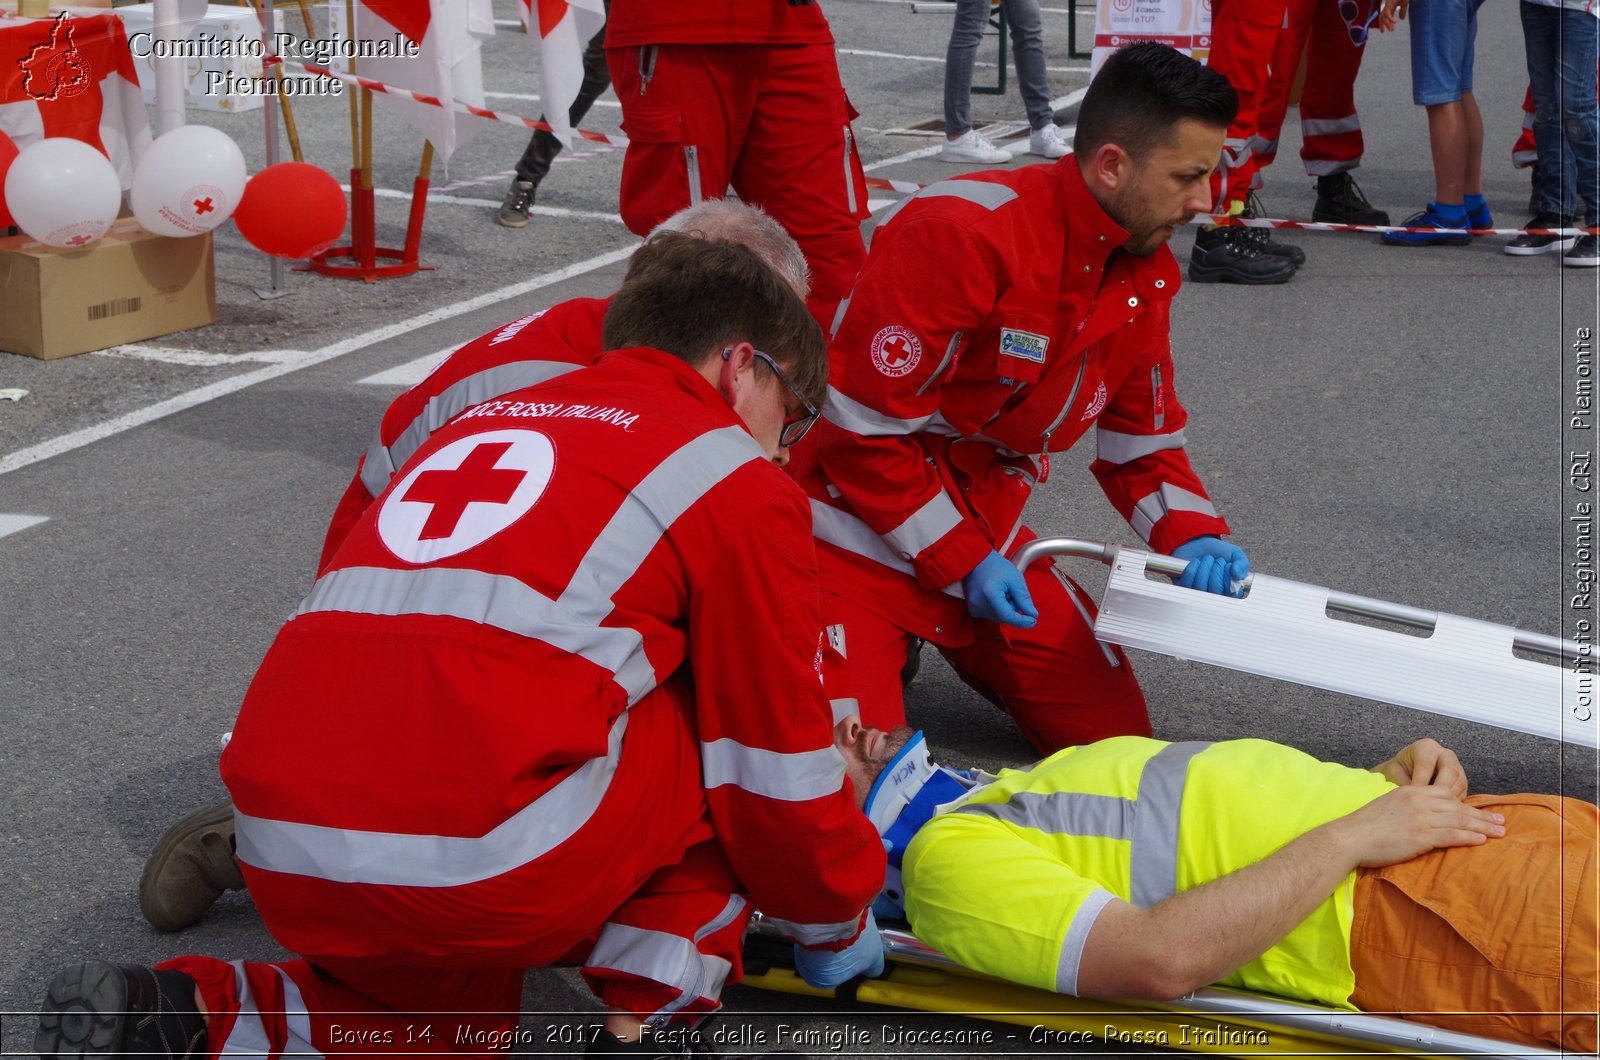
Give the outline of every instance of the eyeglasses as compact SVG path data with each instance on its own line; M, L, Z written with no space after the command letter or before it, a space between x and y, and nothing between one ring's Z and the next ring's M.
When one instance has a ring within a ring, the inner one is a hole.
M779 439L779 446L785 448L794 446L806 435L820 415L820 409L808 401L782 370L774 358L759 349L752 349L753 355L765 363L802 406L803 411L791 415L784 420ZM725 360L731 357L732 347L725 347L722 352Z
M1338 11L1345 24L1351 43L1358 48L1364 46L1370 34L1370 28L1380 15L1383 6L1381 0L1371 0L1371 10L1363 22L1361 18L1361 9L1359 0L1338 0Z

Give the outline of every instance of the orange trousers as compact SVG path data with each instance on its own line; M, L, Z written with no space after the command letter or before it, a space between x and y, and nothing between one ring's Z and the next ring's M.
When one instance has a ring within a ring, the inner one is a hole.
M1357 873L1351 952L1356 984L1351 1003L1369 1012L1387 1013L1452 1030L1593 1054L1597 1046L1597 971L1600 850L1600 813L1594 805L1560 796L1522 795L1468 797L1468 803L1504 815L1507 834L1482 845L1438 850L1399 865Z

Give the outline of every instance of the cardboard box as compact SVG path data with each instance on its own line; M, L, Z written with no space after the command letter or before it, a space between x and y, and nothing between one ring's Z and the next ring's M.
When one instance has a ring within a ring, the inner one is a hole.
M261 109L265 96L259 91L263 70L262 58L240 43L260 41L261 27L251 7L208 4L203 18L192 28L190 39L205 44L200 50L224 53L182 57L188 106L207 111L241 112ZM145 102L155 103L155 77L150 65L148 37L135 42L135 34L148 34L154 26L154 3L142 3L114 8L114 12L122 19ZM224 89L241 80L254 80L258 91L251 93ZM275 30L282 28L282 10L275 13Z
M117 221L100 241L87 249L54 248L23 235L0 240L0 350L47 360L142 340L216 322L213 251L211 234L181 239L152 235L131 218Z

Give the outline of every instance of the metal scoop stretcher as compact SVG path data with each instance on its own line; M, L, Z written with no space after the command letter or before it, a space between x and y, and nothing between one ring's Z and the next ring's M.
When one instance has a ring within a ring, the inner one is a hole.
M1173 557L1062 536L1035 540L1016 551L1011 560L1023 570L1041 558L1060 555L1097 559L1112 568L1094 631L1100 640L1590 747L1600 746L1594 703L1592 646L1463 617L1413 608L1256 573L1244 579L1242 599L1197 592L1147 574L1180 575L1187 563ZM1026 1034L1002 1037L1037 1046L1068 1046L1091 1037L1104 1041L1230 1055L1405 1053L1467 1056L1556 1057L1561 1051L1462 1033L1386 1016L1338 1010L1220 987L1207 987L1170 1003L1084 1000L998 980L964 968L904 930L880 928L889 961L887 975L830 991L810 988L779 960L758 972L753 961L745 985L809 996L848 996L859 1002L995 1021L1030 1028ZM781 936L756 913L749 936L777 949ZM1356 624L1335 614L1382 622L1388 627Z
M962 967L909 932L893 927L880 927L888 959L883 977L857 980L831 991L810 987L786 965L789 943L756 913L747 935L745 985L767 990L992 1021L1027 1030L994 1032L989 1048L969 1047L969 1054L1078 1052L1090 1038L1111 1045L1125 1044L1138 1051L1170 1049L1236 1056L1285 1056L1392 1053L1488 1057L1559 1057L1562 1051L1448 1030L1394 1017L1328 1008L1220 987L1203 988L1171 1002L1107 1001L1063 995L996 979Z
M1099 640L1530 734L1590 748L1600 747L1600 720L1596 714L1593 646L1488 622L1341 593L1323 587L1254 573L1242 581L1243 599L1199 592L1147 577L1147 572L1178 576L1186 561L1141 550L1058 536L1031 541L1015 552L1013 562L1022 569L1043 557L1062 555L1098 559L1112 568L1094 629ZM1335 614L1378 620L1385 626L1356 624ZM1421 637L1394 627L1422 631Z

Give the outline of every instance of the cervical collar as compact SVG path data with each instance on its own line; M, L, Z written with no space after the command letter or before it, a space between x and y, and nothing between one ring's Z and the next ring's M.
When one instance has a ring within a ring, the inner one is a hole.
M937 807L961 797L972 784L956 772L935 765L930 761L924 734L919 730L891 760L874 783L866 801L865 813L883 839L889 859L883 895L873 904L876 915L904 918L901 866L905 849L915 834L933 815Z

